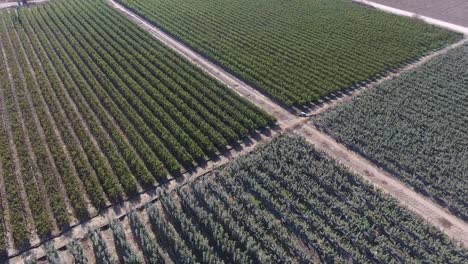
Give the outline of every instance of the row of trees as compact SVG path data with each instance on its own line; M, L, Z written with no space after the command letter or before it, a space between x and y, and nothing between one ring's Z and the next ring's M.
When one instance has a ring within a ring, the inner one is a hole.
M67 228L71 222L88 219L90 206L99 209L138 192L140 187L147 188L165 180L168 173L179 173L182 168L189 168L224 149L255 130L272 124L274 119L189 64L111 8L103 1L59 1L54 3L17 10L18 15L5 11L0 13L1 80L2 120L0 162L6 197L2 204L3 212L8 212L10 221L3 223L0 235L0 251L5 252L8 247L24 247L33 233L42 238ZM15 245L7 245L5 233L10 228Z
M8 139L10 148L5 156L13 161L12 175L15 179L16 183L11 187L16 188L19 195L14 198L24 197L21 193L25 194L26 204L30 204L30 213L29 217L33 217L38 236L45 236L51 233L52 229L52 223L46 207L47 201L39 185L43 176L37 162L36 155L37 150L44 153L40 139L33 118L29 115L32 111L29 107L28 102L25 97L25 92L27 83L31 84L31 78L25 79L23 68L27 69L28 66L24 65L24 61L17 58L22 56L16 56L12 40L16 37L11 25L5 21L5 16L2 16L1 44L5 59L3 63L5 63L7 79L4 79L6 88L2 93L4 107L3 117L5 130L10 130ZM22 239L28 236L29 232L27 225L17 229L22 232L13 237L17 243L23 243ZM24 208L24 204L21 204L24 220L28 219L28 214ZM32 146L32 142L37 142L34 149ZM23 221L19 221L20 226L26 223ZM5 186L6 191L10 191L9 186Z
M93 233L96 259L101 259L106 256L121 260L134 260L138 263L142 262L137 251L142 251L145 263L164 263L168 258L177 263L332 263L337 262L382 263L405 262L462 263L466 258L466 251L401 207L393 200L317 152L301 138L294 136L282 136L248 156L237 160L221 171L215 172L163 196L156 203L146 205L144 210L133 212L124 220L130 228L125 234L119 221L111 224L113 243L105 243ZM107 252L116 252L118 256L110 256ZM130 239L136 247L131 248Z
M243 0L222 4L217 0L199 1L119 0L122 4L189 45L196 50L249 83L287 106L302 105L315 101L338 90L362 83L423 54L460 38L460 35L429 26L414 22L410 19L371 11L349 2L337 1L311 1L306 3L262 0L254 2ZM346 15L342 15L342 10L346 10Z
M468 133L466 110L468 106L465 99L468 93L465 88L468 75L466 71L468 54L464 46L438 58L412 72L381 85L373 92L365 95L348 105L344 105L317 119L317 123L321 128L368 157L420 192L464 219L468 221L468 204L467 200L468 184L468 165L467 161L468 149L467 137Z

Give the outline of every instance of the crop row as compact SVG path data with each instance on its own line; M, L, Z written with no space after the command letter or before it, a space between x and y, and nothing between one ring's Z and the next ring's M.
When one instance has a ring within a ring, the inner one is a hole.
M462 218L468 220L468 129L468 116L466 115L468 91L466 87L468 76L466 69L468 65L468 53L465 45L431 61L416 70L394 80L379 85L375 91L366 94L349 104L340 107L318 118L317 122L321 128L376 162L419 192L430 197L436 202Z
M292 1L270 0L253 1L239 0L226 2L219 0L197 0L191 1L173 0L118 0L124 5L145 19L153 23L244 80L287 106L308 104L341 89L356 85L382 74L429 51L461 38L458 34L415 22L410 19L371 10L347 1L337 0Z
M343 169L317 152L300 137L283 136L257 150L250 156L238 159L221 171L215 172L160 198L156 203L147 205L144 210L131 213L121 222L112 222L110 231L93 231L91 235L92 250L87 250L88 262L110 263L129 261L133 263L164 263L170 261L181 263L330 263L338 262L381 263L406 262L449 263L462 263L467 257L467 252L430 227L368 184ZM83 260L81 252L76 258Z
M40 239L67 228L71 222L88 219L90 207L100 209L113 202L166 180L168 173L178 174L183 167L188 169L214 155L256 130L272 124L274 119L182 59L113 9L104 1L85 1L71 0L20 9L16 12L0 11L0 100L2 125L0 133L0 175L5 187L5 195L2 199L2 219L0 231L0 253L11 247L24 247L32 236L38 235ZM6 232L12 233L14 245L7 245ZM3 222L6 212L10 221Z

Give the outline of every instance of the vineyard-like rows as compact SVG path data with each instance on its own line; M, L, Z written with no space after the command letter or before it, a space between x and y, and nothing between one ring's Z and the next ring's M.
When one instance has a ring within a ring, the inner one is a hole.
M224 170L212 173L180 189L175 193L164 196L156 203L147 205L144 210L132 213L120 223L114 222L109 230L91 232L90 239L74 243L67 254L61 254L65 263L72 256L79 263L114 263L118 260L122 263L203 263L335 263L461 263L468 258L467 252L457 247L443 235L416 218L396 203L317 152L300 137L282 136L248 156L233 162ZM57 259L57 255L50 251L49 259Z
M90 207L101 208L107 203L135 193L139 187L148 187L165 180L168 173L179 173L182 168L188 168L225 149L227 145L236 142L255 130L273 123L274 119L212 79L165 47L101 0L58 1L42 6L21 9L18 13L4 11L0 13L0 187L0 252L5 252L6 243L5 227L9 227L16 247L20 247L36 234L41 238L68 226L70 222L88 218Z
M361 84L371 78L377 77L385 72L426 53L461 38L461 35L418 22L412 19L392 15L374 10L352 3L348 0L236 0L232 1L216 0L117 0L127 7L190 46L203 55L222 66L253 86L286 105L303 105L317 100L338 90Z
M317 121L320 127L387 169L398 178L441 205L448 208L451 212L468 221L468 91L468 46L465 45L431 61L417 69L391 81L381 84L375 89L359 97L349 104L344 104L332 111L321 116Z

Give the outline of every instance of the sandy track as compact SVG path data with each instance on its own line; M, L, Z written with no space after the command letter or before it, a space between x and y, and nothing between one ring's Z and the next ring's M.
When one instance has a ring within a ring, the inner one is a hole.
M114 1L110 0L111 5L126 15L133 21L163 43L206 72L278 119L279 126L284 130L287 125L297 133L303 136L319 150L327 153L330 157L392 196L397 199L400 203L454 239L461 242L468 248L468 224L453 215L385 172L371 162L337 142L329 136L315 128L311 123L300 125L304 122L298 122L295 127L290 125L301 119L274 102L264 95L206 59L153 25ZM414 64L403 68L398 72L407 71L465 42L462 41L434 54L426 56ZM346 96L337 101L328 103L313 111L313 114L317 114L360 93L353 93L349 96ZM366 89L376 86L368 85Z

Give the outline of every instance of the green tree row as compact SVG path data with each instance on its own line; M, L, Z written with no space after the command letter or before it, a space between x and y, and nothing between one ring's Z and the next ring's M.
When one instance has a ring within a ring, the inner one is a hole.
M316 101L339 90L362 84L433 50L460 39L461 35L420 23L408 18L392 15L363 7L350 1L336 0L291 1L271 0L252 1L240 0L225 2L221 0L199 0L191 1L175 0L117 0L128 8L183 42L213 61L276 100L288 106L299 106Z
M143 210L133 212L122 220L131 229L124 232L120 222L111 224L113 243L104 244L103 239L97 239L95 234L108 231L95 231L92 235L96 241L94 252L97 259L111 258L133 260L137 263L165 263L169 261L180 263L358 263L402 263L406 262L437 263L464 263L468 257L467 251L402 207L395 201L313 149L305 140L296 136L282 136L258 149L250 155L233 161L228 167L205 176L168 194L163 194L157 202L146 205ZM108 252L116 252L116 257Z

